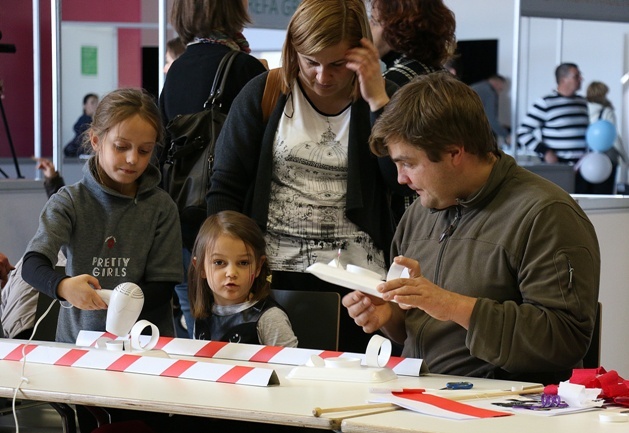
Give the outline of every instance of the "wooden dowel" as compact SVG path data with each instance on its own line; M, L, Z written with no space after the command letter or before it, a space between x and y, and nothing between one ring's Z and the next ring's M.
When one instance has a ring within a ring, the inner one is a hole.
M341 407L321 408L318 407L314 408L312 412L315 417L319 417L325 413L330 413L350 411L356 411L373 409L378 408L387 408L398 407L391 403L372 403L374 404L369 404L350 406Z

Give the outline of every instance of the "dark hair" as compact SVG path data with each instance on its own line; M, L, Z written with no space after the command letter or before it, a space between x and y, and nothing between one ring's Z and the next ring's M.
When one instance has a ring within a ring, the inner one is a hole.
M377 10L378 22L382 29L382 37L394 51L401 53L410 58L420 61L428 66L440 68L454 53L456 46L456 39L455 35L456 25L455 14L440 0L371 0L372 8Z
M563 63L556 67L555 74L557 84L559 84L560 80L568 75L571 71L574 68L578 70L578 66L576 64L572 63Z
M254 220L240 213L233 211L222 211L207 218L201 227L195 242L192 252L193 262L188 269L188 290L192 315L197 319L208 317L213 303L213 293L207 282L207 279L202 276L207 254L212 254L217 238L222 235L227 235L241 240L254 257L255 266L260 266L260 273L255 279L251 288L253 300L260 300L270 295L270 285L268 279L271 273L268 261L264 258L266 254L266 243L263 233Z
M241 32L245 25L251 22L247 9L242 0L175 0L171 12L171 23L184 44L188 44L196 37L208 37L213 32L221 32L231 37Z
M88 101L90 98L94 98L98 99L98 95L94 93L87 93L83 98L83 105L85 105Z
M396 92L373 127L370 139L370 147L373 153L379 156L388 156L387 142L398 140L424 150L431 161L438 162L451 145L462 145L468 153L477 155L482 159L488 159L491 153L498 154L497 145L480 99L474 90L447 71L439 71L415 78Z
M113 91L105 95L100 101L94 114L93 119L89 128L84 135L83 140L83 148L91 154L92 150L89 136L94 135L102 139L114 126L135 115L139 115L144 120L153 126L156 132L156 147L159 147L163 142L164 132L160 113L153 96L143 89L129 88L122 88Z
M289 22L287 33L282 52L282 74L283 82L282 91L286 92L290 87L299 74L298 53L306 55L316 54L327 48L343 42L348 42L352 48L360 46L360 38L366 38L372 40L367 14L363 0L302 0ZM356 79L352 96L355 101L360 95L359 83Z
M174 59L176 59L185 52L186 46L178 36L167 41L166 46L166 50L171 52Z

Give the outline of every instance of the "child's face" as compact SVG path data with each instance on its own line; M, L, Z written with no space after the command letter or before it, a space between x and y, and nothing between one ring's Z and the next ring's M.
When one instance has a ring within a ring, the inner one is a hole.
M91 142L95 152L99 155L99 164L104 175L101 174L102 182L107 186L125 195L135 196L137 186L136 181L146 169L150 161L156 143L157 133L154 127L137 114L112 127L102 139L94 135L91 136Z
M241 239L224 234L216 240L213 251L208 251L202 275L206 280L213 293L214 301L217 305L231 305L243 303L248 300L250 291L254 281L260 272L262 263L255 263L255 259L252 253Z

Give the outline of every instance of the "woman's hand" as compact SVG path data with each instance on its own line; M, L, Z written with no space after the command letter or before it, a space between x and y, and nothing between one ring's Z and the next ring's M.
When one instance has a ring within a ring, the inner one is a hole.
M360 47L349 49L346 54L346 67L355 72L360 85L361 95L369 105L372 112L379 110L389 102L389 98L386 92L385 83L381 70L378 52L372 42L365 38L362 38Z

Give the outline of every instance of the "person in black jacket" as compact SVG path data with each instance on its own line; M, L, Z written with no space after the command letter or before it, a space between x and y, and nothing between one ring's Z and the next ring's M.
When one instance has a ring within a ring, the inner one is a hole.
M242 33L244 26L250 22L246 2L230 0L175 0L171 12L171 23L186 48L183 54L169 68L159 100L160 109L165 125L176 116L180 114L189 114L201 111L208 97L220 60L231 50L237 50L243 53L234 59L222 98L224 113L228 113L233 100L247 82L267 69L260 61L249 54L250 50L249 45ZM186 224L182 220L182 228L184 265L184 275L186 275L190 259L190 252L201 224ZM194 320L190 313L187 290L187 283L185 279L175 289L182 312L189 337L192 337Z
M384 77L401 87L416 77L445 69L443 65L453 56L456 45L455 33L456 23L454 13L440 0L371 0L371 8L370 25L376 47L385 66ZM414 201L418 195L407 186L396 182L388 187L392 189L391 206L396 223L400 220L404 212Z
M63 152L66 157L77 157L85 153L83 148L84 136L85 131L88 129L92 121L93 116L99 101L99 96L93 93L87 93L83 99L83 113L76 122L73 127L75 134L74 138L64 147Z

